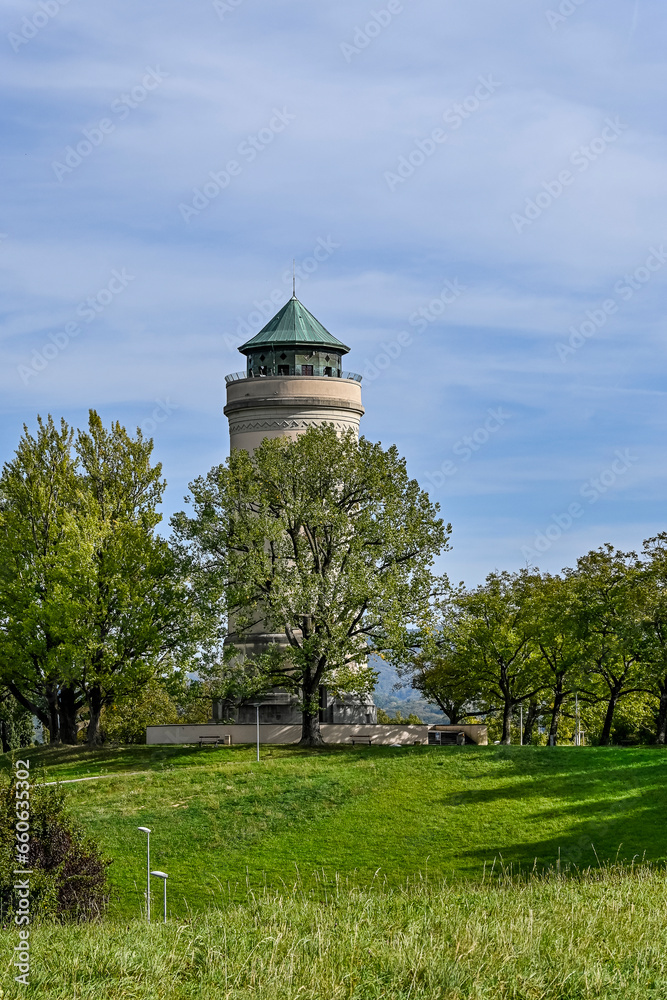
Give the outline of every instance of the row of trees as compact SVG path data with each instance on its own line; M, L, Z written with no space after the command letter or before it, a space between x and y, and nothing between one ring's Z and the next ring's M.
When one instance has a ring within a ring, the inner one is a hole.
M581 558L575 568L554 576L533 571L491 574L477 589L453 588L432 570L435 558L447 549L450 530L396 451L326 426L310 429L296 439L266 439L251 455L241 450L190 485L190 512L175 515L169 541L157 533L165 484L159 464L152 463L152 443L114 423L107 429L93 410L85 432L39 419L36 435L25 429L14 458L0 475L0 732L4 750L21 741L27 712L40 719L52 742L74 743L84 724L90 745L100 741L102 720L118 734L128 729L117 710L125 702L137 718L160 685L189 698L239 700L277 686L298 694L303 712L302 742L319 745L319 690L370 692L378 675L366 665L371 653L384 657L456 723L473 714L499 720L501 741L509 743L516 710L523 706L526 742L541 718L555 740L568 722L574 693L589 712L601 712L599 739L609 743L618 707L640 698L655 711L655 739L663 744L667 736L667 534L648 539L640 556L606 547ZM244 641L259 628L277 637L264 651L249 658L243 652Z
M653 723L655 741L663 745L667 738L667 533L646 540L641 554L620 552L609 545L579 558L576 567L556 576L527 570L517 573L492 573L481 587L453 589L439 606L435 628L430 630L417 657L402 664L402 675L457 723L472 714L500 721L500 740L508 744L518 707L523 706L525 744L531 741L537 721L543 719L555 743L565 723L570 730L575 696L597 730L600 744L610 743L617 711L627 705L641 706Z
M339 436L332 426L309 430L296 440L265 440L252 456L240 450L190 486L193 513L175 515L169 541L157 534L165 482L151 459L152 441L130 436L117 422L107 429L92 410L86 432L39 419L35 436L25 429L14 458L0 476L0 698L9 697L40 720L52 742L74 743L84 723L90 745L99 742L102 717L113 727L115 705L135 702L155 680L172 685L195 672L198 680L189 685L203 696L235 699L257 694L276 685L298 693L303 711L303 742L319 745L319 687L358 692L373 690L376 674L365 665L368 654L377 651L403 662L428 618L432 597L443 588L432 572L433 558L446 547L450 528L438 517L438 508L408 475L398 452L347 434ZM246 636L261 623L282 638L250 661L239 651Z

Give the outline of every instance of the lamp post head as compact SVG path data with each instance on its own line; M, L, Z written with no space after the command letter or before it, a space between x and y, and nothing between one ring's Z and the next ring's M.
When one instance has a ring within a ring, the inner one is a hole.
M153 831L150 831L152 830L146 827L141 826L137 828L139 832L144 832L148 834Z
M154 876L161 878L166 880L168 877L167 873L165 873L161 871L155 870L156 871L151 871L151 875Z

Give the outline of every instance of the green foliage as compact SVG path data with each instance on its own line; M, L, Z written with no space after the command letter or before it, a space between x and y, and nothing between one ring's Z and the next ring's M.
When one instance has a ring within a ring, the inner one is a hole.
M101 727L105 739L126 744L146 744L146 727L150 725L163 725L176 724L180 722L177 706L163 685L157 680L150 680L138 695L128 697L106 707L102 712Z
M202 724L210 722L212 694L207 685L196 681L187 683L180 689L174 685L171 691L163 678L152 678L137 695L121 699L103 710L101 718L101 728L104 740L124 744L146 744L146 730L147 726L186 724Z
M0 657L3 680L17 698L39 718L55 740L59 734L58 704L60 691L71 683L73 668L68 639L76 609L70 597L84 569L90 548L87 536L88 518L79 501L73 452L73 432L63 420L58 429L50 416L47 422L38 417L38 433L34 438L25 427L14 460L5 465L0 482Z
M407 717L403 716L399 708L392 717L385 711L381 708L377 708L377 722L381 724L414 725L423 725L424 723L422 719L414 713L410 713Z
M30 906L31 920L53 919L75 921L93 920L103 916L107 909L109 894L107 871L110 861L104 859L98 846L69 814L66 807L64 792L59 788L33 785L30 798L30 850L26 857L26 869L30 871ZM13 887L20 876L16 876L16 784L13 778L0 786L0 911L3 921L12 919L16 911L17 897Z
M35 737L33 720L30 712L17 702L8 690L0 695L0 740L2 744L2 752L6 753L12 750L31 746Z
M412 681L413 688L418 691L431 703L437 705L448 718L452 725L458 724L467 716L470 707L469 703L474 690L469 673L463 666L461 659L445 646L417 656L408 670L403 666L401 673L413 672Z
M667 532L646 541L642 557L606 545L583 556L559 577L532 571L489 574L485 584L472 590L453 589L440 604L438 626L422 633L419 653L407 658L400 668L403 677L450 716L458 718L470 713L483 717L489 727L489 738L506 743L519 740L519 711L523 708L524 744L574 739L576 702L587 742L605 744L655 741L663 745L667 740Z
M62 421L59 430L51 418L39 419L36 437L25 430L13 461L5 465L0 481L0 651L3 679L15 697L48 728L51 741L76 742L79 711L87 703L89 743L98 740L101 709L121 698L135 694L156 674L165 670L164 661L178 648L186 652L191 636L191 614L184 570L167 543L154 533L161 516L156 512L165 487L160 466L151 464L152 441L131 437L117 421L106 430L95 411L90 411L88 430L77 434Z
M319 744L318 690L324 683L331 691L371 691L376 675L364 665L369 654L382 651L389 657L404 658L415 639L411 629L424 623L437 582L430 570L434 557L446 547L449 533L427 496L407 474L404 462L393 447L386 451L362 438L359 442L351 431L340 436L332 425L308 430L296 439L265 439L252 455L235 450L226 463L190 485L195 517L178 514L173 520L176 537L190 559L196 591L206 596L209 617L219 621L223 606L231 616L239 642L261 621L285 639L244 669L244 681L257 670L268 686L279 686L299 693L304 708L304 741ZM219 671L213 642L213 675Z
M542 660L535 644L531 641L527 599L530 588L530 575L524 571L518 574L490 573L485 584L467 592L462 586L451 592L442 608L442 622L438 634L428 634L422 656L417 662L417 684L426 668L426 684L430 675L434 676L458 713L463 714L467 704L475 703L475 710L484 713L500 713L502 720L501 742L511 742L511 719L515 707L537 695L546 685ZM431 690L435 692L439 686L434 680Z

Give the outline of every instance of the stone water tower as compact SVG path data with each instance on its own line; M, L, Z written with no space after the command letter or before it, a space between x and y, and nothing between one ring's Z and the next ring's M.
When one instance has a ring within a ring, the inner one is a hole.
M357 435L364 410L361 400L361 376L343 369L343 359L350 349L327 331L294 295L259 333L238 349L246 358L246 370L226 376L227 400L224 412L229 422L231 449L244 449L251 452L267 437L295 437L307 428L329 423L342 430L353 429ZM321 722L376 722L376 709L370 697L346 696L336 700L321 688ZM277 691L263 698L261 722L297 723L301 721L294 696ZM269 632L259 624L246 637L244 643L234 642L248 656L263 652L270 643L286 643L283 635ZM255 721L255 709L242 705L233 708L218 703L214 708L214 718L233 715L239 723Z

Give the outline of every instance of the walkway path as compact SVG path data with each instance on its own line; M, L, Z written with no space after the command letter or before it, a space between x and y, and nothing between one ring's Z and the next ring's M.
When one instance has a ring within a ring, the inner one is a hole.
M129 776L133 776L150 773L149 771L144 771L140 772L119 772L95 776L89 776L73 779L62 779L57 781L53 781L38 783L37 784L49 786L58 784L82 782L86 781L97 780L104 778Z

